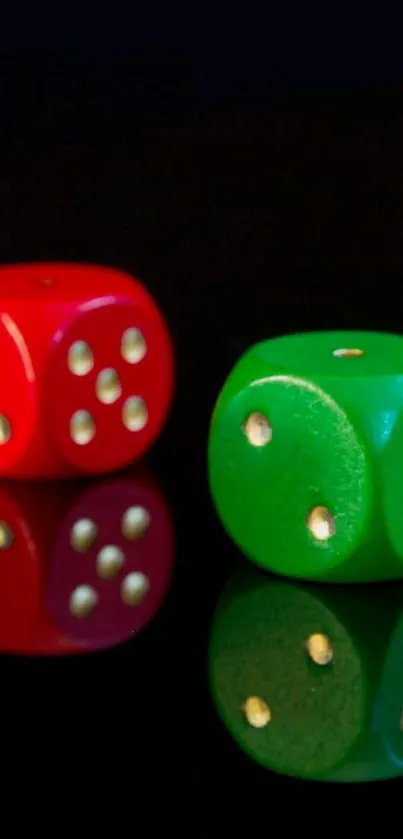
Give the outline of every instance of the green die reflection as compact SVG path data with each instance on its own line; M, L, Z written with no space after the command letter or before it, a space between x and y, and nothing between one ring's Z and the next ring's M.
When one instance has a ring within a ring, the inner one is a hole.
M299 584L266 577L261 572L252 569L236 573L222 596L212 625L209 648L209 672L211 691L218 714L236 742L253 760L278 773L312 780L345 782L379 780L403 775L403 669L400 662L403 645L403 586L383 585L378 591L348 586L343 589Z
M403 473L403 337L388 334L364 332L317 332L273 339L254 346L238 362L226 382L216 404L211 423L208 451L209 480L213 499L225 528L248 557L264 568L290 577L327 582L362 582L403 577L403 521L399 490Z

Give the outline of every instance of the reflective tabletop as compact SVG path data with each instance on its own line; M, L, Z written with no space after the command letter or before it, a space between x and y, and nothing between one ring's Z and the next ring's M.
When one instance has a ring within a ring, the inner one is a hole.
M81 825L92 834L162 836L168 831L189 836L273 830L274 818L321 831L339 815L348 821L347 806L370 824L388 795L399 812L403 767L403 584L321 586L274 577L256 569L226 535L214 509L208 486L206 452L210 416L223 381L243 351L255 342L291 332L324 329L369 329L401 332L403 245L401 222L403 109L378 91L367 96L298 100L261 109L224 108L138 119L128 113L125 133L111 138L67 108L63 125L44 148L39 143L48 99L26 119L27 148L21 134L4 142L0 197L5 219L0 227L1 261L73 260L117 266L139 277L159 304L172 335L177 365L173 407L160 437L144 459L121 472L93 478L50 482L0 481L0 743L15 824L27 814L57 837L64 823L72 836ZM75 119L83 121L83 132L74 133Z

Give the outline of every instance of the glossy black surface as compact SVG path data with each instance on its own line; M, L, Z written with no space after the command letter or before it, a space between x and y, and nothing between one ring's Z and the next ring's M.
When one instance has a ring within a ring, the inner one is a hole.
M53 98L46 78L40 108L24 114L24 130L14 129L2 148L0 196L3 217L0 229L1 260L85 260L119 266L140 276L160 303L172 331L177 355L177 389L174 407L163 435L146 463L164 493L175 524L176 554L173 580L161 609L139 635L115 648L83 656L53 658L1 656L1 749L8 782L18 799L15 818L23 817L21 801L43 816L57 835L59 823L88 824L96 836L107 825L110 835L162 835L168 827L189 836L239 828L273 832L273 819L281 820L278 830L293 816L302 825L326 830L338 809L358 807L361 820L386 797L400 801L401 780L366 786L317 785L275 775L251 762L233 742L215 712L208 685L207 646L216 604L240 557L223 532L210 502L206 479L205 448L210 411L225 376L241 352L253 342L278 334L299 330L340 328L402 330L403 265L401 140L403 129L403 98L400 89L294 99L257 110L232 107L134 117L127 102L115 131L113 107L105 113L105 133L92 112L91 91L66 96L57 102L57 127L52 121Z

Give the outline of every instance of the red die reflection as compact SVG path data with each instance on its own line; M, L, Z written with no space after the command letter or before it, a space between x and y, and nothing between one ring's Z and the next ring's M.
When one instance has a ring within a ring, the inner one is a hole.
M171 578L173 563L173 531L171 519L163 495L148 476L130 473L109 481L85 483L16 484L0 486L0 507L3 516L0 526L0 649L7 652L50 655L83 652L113 646L129 638L147 625L163 602Z
M103 473L127 465L146 451L159 434L169 409L173 385L173 359L170 341L164 321L154 302L141 283L123 272L110 268L89 265L36 263L0 267L0 350L2 361L2 398L0 402L0 474L11 477L34 478Z

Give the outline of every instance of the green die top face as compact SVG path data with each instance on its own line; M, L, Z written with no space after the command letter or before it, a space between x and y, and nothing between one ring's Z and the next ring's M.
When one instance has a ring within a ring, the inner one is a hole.
M387 550L382 519L377 509L380 490L380 461L403 403L403 338L389 334L354 332L332 332L297 335L274 339L252 347L236 365L224 386L214 410L210 432L208 453L210 485L217 509L226 528L245 553L263 567L285 575L316 580L345 582L384 579L403 575L403 565ZM378 561L380 544L383 549L382 565ZM371 557L371 540L376 549Z
M402 613L402 587L388 586L376 596L367 587L359 592L327 586L303 586L265 576L258 571L241 571L235 574L220 599L211 630L208 661L211 692L218 714L238 745L256 762L280 773L313 780L350 782L391 778L403 774L401 720L403 673L400 663L403 626Z
M388 333L353 331L330 331L328 332L304 333L275 338L257 345L254 350L267 364L281 367L288 373L292 372L309 376L314 373L321 376L332 377L365 377L403 375L402 352L402 337Z

